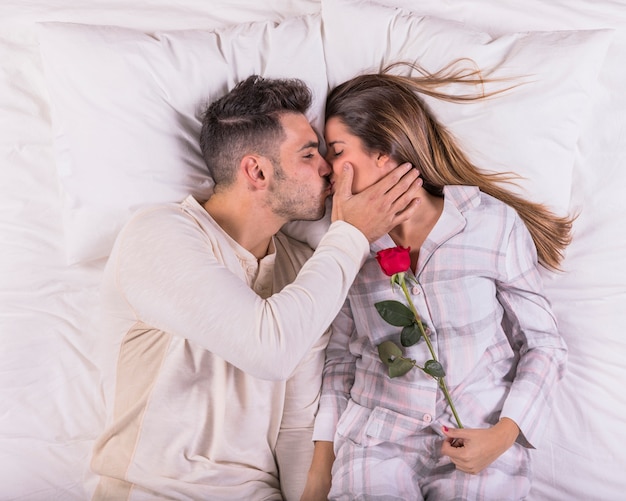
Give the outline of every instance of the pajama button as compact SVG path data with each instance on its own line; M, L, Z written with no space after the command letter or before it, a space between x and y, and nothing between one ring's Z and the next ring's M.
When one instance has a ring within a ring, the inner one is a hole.
M432 422L432 416L429 414L424 414L423 419L423 420L425 423L429 423Z
M413 286L411 291L413 295L418 295L420 294L420 290L418 286Z

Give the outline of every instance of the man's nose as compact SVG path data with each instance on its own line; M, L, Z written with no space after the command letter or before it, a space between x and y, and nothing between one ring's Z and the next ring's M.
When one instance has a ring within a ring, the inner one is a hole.
M324 157L320 155L321 162L319 170L320 174L320 176L326 176L330 175L333 171L332 166Z

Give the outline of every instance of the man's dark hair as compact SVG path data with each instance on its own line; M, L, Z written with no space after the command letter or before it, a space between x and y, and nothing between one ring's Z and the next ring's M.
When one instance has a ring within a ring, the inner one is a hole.
M228 93L208 106L203 116L200 145L205 162L214 180L217 185L227 186L234 181L237 168L242 157L251 153L266 156L276 164L280 145L284 139L284 133L280 121L280 115L284 113L306 113L311 103L311 92L305 83L297 79L267 79L254 74L238 84Z

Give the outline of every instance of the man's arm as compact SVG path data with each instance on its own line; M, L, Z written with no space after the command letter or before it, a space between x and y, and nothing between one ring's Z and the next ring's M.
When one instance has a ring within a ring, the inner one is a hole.
M203 232L189 215L169 209L151 211L139 217L124 229L111 262L118 295L132 309L132 318L156 329L184 338L222 358L250 375L263 379L284 380L288 378L314 343L330 325L360 267L368 247L367 242L360 232L343 222L334 223L313 256L306 262L293 283L265 299L249 287L238 259L222 236L211 235Z
M362 198L359 193L344 204L343 217L363 227L366 236L356 227L343 221L334 221L313 255L303 266L294 282L265 300L249 287L239 272L240 266L236 257L206 228L207 224L173 207L150 210L133 219L122 231L115 246L110 263L118 291L132 310L135 318L157 329L185 338L219 356L250 375L264 379L287 379L314 343L329 326L342 305L350 286L369 251L368 240L414 209L406 208L403 216L392 214L393 210L379 210L368 197ZM392 205L412 193L415 177L398 168L379 182L376 196Z

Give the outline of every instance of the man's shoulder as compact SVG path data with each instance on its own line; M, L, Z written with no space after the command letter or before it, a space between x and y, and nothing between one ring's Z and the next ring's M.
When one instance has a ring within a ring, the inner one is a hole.
M181 215L184 220L189 220L198 219L198 217L204 215L204 209L191 197L179 202L169 202L144 206L135 211L130 218L127 225L146 225L150 226L154 224L158 225L165 224L169 221L175 222L181 219Z
M162 244L166 241L171 241L173 245L180 246L183 240L187 241L191 238L195 239L202 238L206 232L202 231L196 214L186 209L183 203L172 202L141 207L131 215L122 228L116 238L117 246L136 246L144 249L150 246L146 242Z

